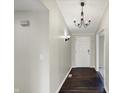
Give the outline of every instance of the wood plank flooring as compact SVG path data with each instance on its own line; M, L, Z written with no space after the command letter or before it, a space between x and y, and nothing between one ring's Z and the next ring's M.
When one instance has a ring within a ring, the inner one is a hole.
M102 80L101 79L99 75L95 70L94 68L73 68L70 73L71 75L72 73L72 77L68 78L70 77L67 78L62 87L59 93L106 93L104 89L104 85Z

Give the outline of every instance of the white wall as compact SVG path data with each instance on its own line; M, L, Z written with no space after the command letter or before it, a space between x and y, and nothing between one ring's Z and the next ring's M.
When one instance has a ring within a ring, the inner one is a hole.
M49 28L49 16L48 11L38 12L24 12L16 11L15 14L15 93L49 93L49 53L48 55L49 49ZM20 22L23 20L29 20L30 22L30 26L28 27L24 27L20 26ZM20 92L18 90L19 88Z
M66 25L63 17L60 12L58 8L58 6L56 2L56 0L41 0L44 4L49 10L49 22L50 26L49 29L50 33L49 31L50 43L49 45L50 49L50 93L56 93L56 92L61 84L65 76L69 70L71 66L71 48L70 41L66 42L65 42L63 37L64 35L64 30L66 29L68 32L68 29Z
M101 23L98 31L102 31L100 30L104 29L104 32L105 36L104 34L105 43L104 41L105 47L104 46L105 59L104 57L105 63L105 87L108 92L109 88L109 11L108 6L105 12Z
M96 64L95 63L96 58L95 57L95 50L96 44L95 46L96 43L95 38L95 34L86 34L86 33L83 35L84 34L80 35L73 35L72 38L71 44L72 48L71 46L71 51L72 53L71 54L72 66L75 67L75 58L74 60L75 56L75 46L74 48L75 44L75 38L79 36L80 37L87 37L87 36L91 38L91 42L90 40L91 44L90 43L91 51L91 55L90 59L91 57L90 62L91 60L90 64L91 62L90 67L95 67Z

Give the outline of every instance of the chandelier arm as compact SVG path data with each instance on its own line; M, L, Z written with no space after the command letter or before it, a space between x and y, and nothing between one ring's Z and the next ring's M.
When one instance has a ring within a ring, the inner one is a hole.
M87 21L89 22L88 26L91 22L91 20Z
M78 27L81 28L81 24L82 23L78 24Z

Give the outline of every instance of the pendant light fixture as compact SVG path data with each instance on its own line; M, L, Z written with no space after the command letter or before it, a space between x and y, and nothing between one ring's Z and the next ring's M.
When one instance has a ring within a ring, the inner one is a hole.
M75 20L73 21L76 27L81 28L83 26L85 29L88 25L89 27L89 25L91 22L91 20L86 21L84 18L84 13L83 9L85 4L84 2L81 2L81 8L82 6L81 13L81 17L79 23Z

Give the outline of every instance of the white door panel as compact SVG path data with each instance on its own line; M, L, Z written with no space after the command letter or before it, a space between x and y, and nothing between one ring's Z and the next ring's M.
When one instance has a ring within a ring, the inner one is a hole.
M90 65L90 37L76 37L75 40L75 66L78 67L89 67Z

